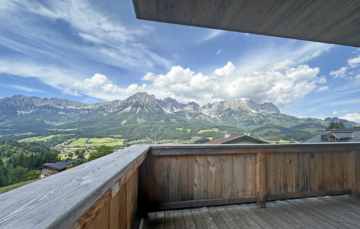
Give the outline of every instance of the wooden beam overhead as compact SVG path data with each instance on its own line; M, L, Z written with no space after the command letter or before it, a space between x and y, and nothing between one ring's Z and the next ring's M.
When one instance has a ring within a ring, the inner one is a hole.
M360 1L352 0L245 0L133 0L135 12L138 19L169 23L192 26L247 33L279 37L311 41L350 46L360 47Z

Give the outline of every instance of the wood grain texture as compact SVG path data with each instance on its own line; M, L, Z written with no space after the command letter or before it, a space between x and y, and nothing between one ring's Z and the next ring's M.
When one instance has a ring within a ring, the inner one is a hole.
M211 145L205 144L195 145L152 145L150 153L151 155L166 156L193 155L199 155L203 154L207 155L226 154L244 154L255 153L253 154L262 153L287 153L308 152L306 153L315 152L338 152L342 151L346 148L348 150L360 150L360 143L322 143L316 144L302 143L300 144L268 144L232 145L228 144L218 145Z
M181 0L177 1L173 0L133 0L136 17L140 19L170 23L217 29L289 38L312 41L360 47L360 43L358 37L360 32L359 19L360 3L357 1L345 1L329 0L325 3L320 0L287 1L269 0Z
M139 146L133 146L68 170L3 194L0 197L0 227L15 228L68 228L92 206L100 197L104 196L104 203L109 202L112 197L110 189L150 148L146 144ZM13 196L17 197L15 200Z
M256 172L256 189L257 203L260 208L265 208L266 206L266 163L265 154L259 153L257 157L256 164L257 169Z

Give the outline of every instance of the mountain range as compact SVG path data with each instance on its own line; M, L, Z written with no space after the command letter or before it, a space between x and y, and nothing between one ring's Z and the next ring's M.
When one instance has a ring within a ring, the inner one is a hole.
M13 138L21 134L30 133L39 135L52 134L62 130L70 130L75 135L99 136L103 137L112 134L121 135L129 139L139 138L151 136L156 139L160 139L173 137L188 138L196 136L204 137L208 135L220 136L222 131L240 132L249 131L260 137L278 137L298 140L313 135L322 130L332 122L342 121L349 129L360 125L357 123L336 118L319 119L311 118L299 118L281 113L277 106L271 103L265 103L259 104L252 100L239 99L232 101L224 101L206 104L202 106L194 102L186 103L180 103L171 98L156 99L154 95L150 95L145 92L139 92L124 100L116 100L102 103L90 104L67 100L68 99L30 97L19 95L6 98L0 100L0 138ZM214 128L219 131L206 131Z

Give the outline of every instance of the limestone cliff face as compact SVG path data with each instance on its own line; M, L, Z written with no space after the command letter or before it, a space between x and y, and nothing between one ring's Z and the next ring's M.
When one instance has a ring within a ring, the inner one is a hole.
M248 112L272 114L279 114L280 111L274 104L270 103L257 104L252 100L242 100L240 99L230 102L223 101L205 105L201 107L198 103L192 102L186 104L177 102L175 99L169 98L163 99L165 100L156 99L154 95L150 95L145 92L139 92L124 100L116 100L109 102L93 104L89 104L67 100L68 99L30 97L19 95L6 98L0 100L0 114L5 110L9 111L10 110L18 115L30 113L44 107L56 108L60 113L73 115L78 113L81 114L95 112L105 115L118 110L122 110L128 108L128 110L141 109L148 112L151 111L159 111L160 107L165 113L172 114L176 114L182 112L191 116L198 115L202 117L208 116L210 118L219 118L231 115L240 110Z

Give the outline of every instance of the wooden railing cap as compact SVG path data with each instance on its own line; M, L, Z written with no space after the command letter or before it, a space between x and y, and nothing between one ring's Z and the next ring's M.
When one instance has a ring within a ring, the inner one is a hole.
M68 228L98 199L134 164L151 148L147 145L136 145L125 149L65 171L0 195L0 228Z

